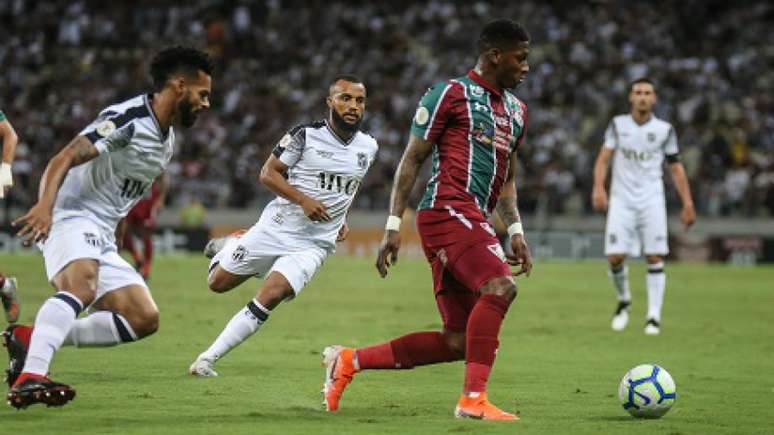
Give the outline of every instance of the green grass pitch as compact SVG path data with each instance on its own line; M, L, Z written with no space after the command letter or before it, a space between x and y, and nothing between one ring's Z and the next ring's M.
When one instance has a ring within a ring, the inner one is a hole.
M158 257L150 284L161 311L161 331L139 343L105 349L62 349L52 365L52 378L74 385L79 396L63 408L32 407L18 412L7 406L0 407L0 434L289 434L391 433L412 434L469 433L578 434L770 434L774 428L774 267L734 268L721 265L668 264L662 335L650 338L642 333L645 311L644 268L641 262L632 262L633 311L629 329L614 334L608 327L615 300L604 262L537 262L531 278L519 279L520 293L503 326L500 349L490 383L490 398L501 407L521 413L518 423L458 421L451 414L462 385L463 363L454 363L402 371L372 371L357 375L336 415L323 412L319 392L323 376L319 352L327 344L366 345L418 330L433 330L441 327L425 262L402 259L385 280L379 279L370 259L332 257L298 299L277 308L261 331L218 363L220 378L196 379L185 373L192 359L214 339L229 318L253 296L257 280L223 295L211 293L205 287L206 259L194 257ZM628 369L645 361L663 365L676 378L678 397L674 408L662 419L645 421L632 419L617 402L617 384ZM31 322L41 301L50 294L40 256L0 256L0 269L19 278L23 305L22 322Z

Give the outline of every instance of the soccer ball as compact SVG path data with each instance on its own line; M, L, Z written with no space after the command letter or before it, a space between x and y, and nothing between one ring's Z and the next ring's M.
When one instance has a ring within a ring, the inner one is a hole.
M667 413L676 400L676 385L669 373L663 368L654 364L643 364L635 367L626 373L621 381L619 388L619 398L623 406L632 416L640 418L658 418Z

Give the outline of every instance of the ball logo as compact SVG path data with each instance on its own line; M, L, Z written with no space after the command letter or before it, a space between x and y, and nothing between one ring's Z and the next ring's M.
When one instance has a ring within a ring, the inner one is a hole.
M106 137L113 133L116 129L116 126L114 122L110 120L106 120L99 123L96 127L96 132L102 137Z
M420 107L419 107L415 115L415 122L419 125L425 125L429 120L430 116L429 112L427 108L423 106L422 106Z

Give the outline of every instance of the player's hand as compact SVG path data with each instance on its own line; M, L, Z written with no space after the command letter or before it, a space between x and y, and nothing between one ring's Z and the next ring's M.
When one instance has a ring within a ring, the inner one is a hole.
M386 230L380 245L376 262L376 267L381 277L384 278L387 274L388 267L396 264L398 259L398 253L401 241L400 234L398 231Z
M685 229L687 230L692 226L696 219L696 213L693 204L688 204L683 206L680 217Z
M594 188L592 192L592 205L595 210L600 211L606 211L608 207L608 199L607 194L604 188Z
M23 238L23 246L29 246L33 243L46 240L48 236L52 223L52 214L48 206L37 203L24 215L11 222L13 226L23 225L21 229L17 232L17 236Z
M305 214L310 220L315 221L330 221L330 216L328 215L324 205L319 201L310 197L306 197L300 204Z
M520 266L520 270L514 273L514 277L525 273L528 277L533 265L530 250L523 235L519 234L516 234L510 238L512 254L506 255L508 263L513 266Z
M345 240L349 232L349 228L346 222L344 222L339 231L337 237L336 242L340 242Z

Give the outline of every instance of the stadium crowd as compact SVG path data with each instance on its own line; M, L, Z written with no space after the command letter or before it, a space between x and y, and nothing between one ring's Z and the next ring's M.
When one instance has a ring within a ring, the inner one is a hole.
M324 99L330 79L338 72L351 72L363 78L370 94L364 128L381 142L379 157L356 201L359 208L386 209L393 173L405 145L416 102L429 85L447 77L462 75L474 65L474 39L482 24L493 17L515 17L532 35L531 72L516 94L530 106L527 140L520 154L523 169L519 175L520 204L523 212L590 213L591 168L610 116L627 111L628 81L646 74L655 80L660 100L655 112L675 125L698 211L706 215L774 216L774 69L774 5L767 1L729 2L699 0L555 2L332 1L190 1L183 4L145 0L129 2L0 0L0 104L21 137L14 170L19 188L13 191L13 202L20 207L32 204L44 163L106 105L148 88L147 66L153 53L168 44L184 43L206 48L218 62L212 110L198 120L197 128L179 132L180 146L170 170L171 190L167 200L179 206L196 199L209 207L256 207L270 197L268 191L257 184L257 173L274 144L292 125L325 117ZM674 189L667 189L673 212L679 210Z

